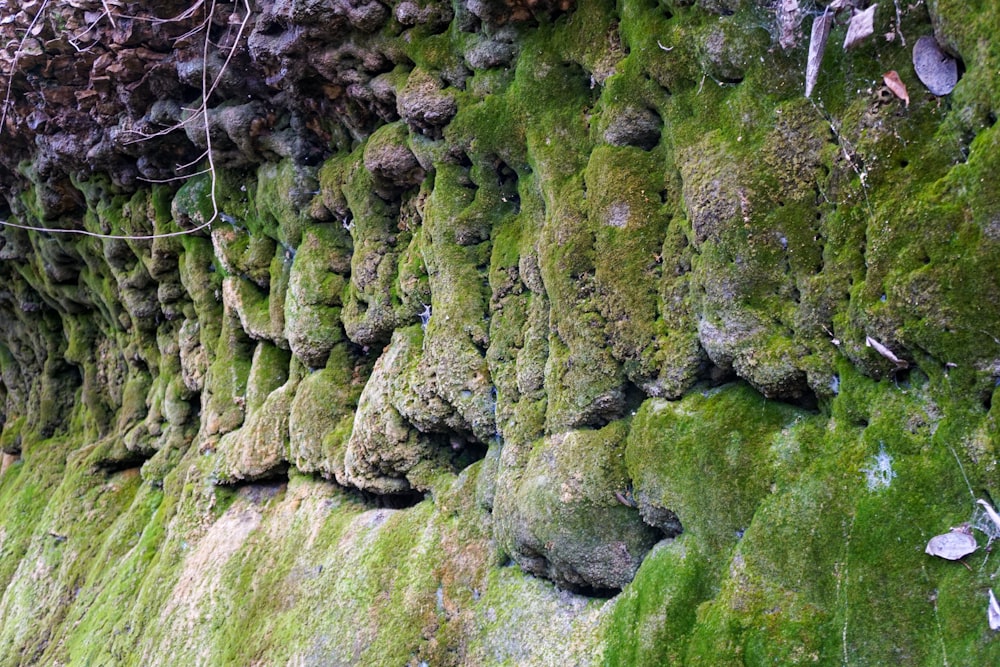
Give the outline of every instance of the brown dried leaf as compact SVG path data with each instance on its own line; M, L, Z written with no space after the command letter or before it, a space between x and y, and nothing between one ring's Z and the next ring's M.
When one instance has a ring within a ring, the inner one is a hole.
M866 9L854 13L851 18L848 28L843 47L846 50L856 45L874 33L873 23L875 10L877 6L877 2Z
M816 17L813 22L810 41L806 73L805 97L810 97L817 79L825 48L833 21L833 15L827 11Z
M798 40L798 28L800 23L802 11L797 0L781 0L778 4L776 11L779 31L779 43L783 49L793 48Z
M883 76L883 80L888 89L898 98L904 101L907 108L909 104L909 99L908 92L905 85L900 78L897 72L895 70L887 72Z

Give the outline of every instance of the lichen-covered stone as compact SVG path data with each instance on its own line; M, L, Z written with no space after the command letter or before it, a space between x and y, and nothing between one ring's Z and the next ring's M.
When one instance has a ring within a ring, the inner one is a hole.
M624 458L624 428L617 424L598 431L573 431L549 437L534 446L516 492L516 512L505 538L513 558L527 571L550 578L558 584L573 589L618 590L631 581L644 556L662 534L643 523L635 509L622 504L615 496L625 493L629 484Z
M406 83L399 92L397 98L397 110L400 116L414 132L432 136L440 134L440 128L447 124L457 111L457 104L453 94L442 90L442 84L427 72L418 68L412 71L408 77Z
M407 145L407 132L405 126L398 124L384 126L371 137L366 145L364 153L364 168L373 174L377 191L386 199L392 199L394 190L408 188L419 184L424 176L424 172L413 153Z
M412 329L397 332L378 360L361 394L353 426L344 455L343 483L380 494L399 494L414 488L423 490L429 487L429 474L443 463L441 449L428 433L423 433L401 415L394 403L407 394L405 382L407 371L415 366L419 360L421 336L419 330ZM425 412L446 409L438 400L437 404L426 405L421 408Z
M329 226L318 226L306 232L292 262L284 311L284 335L293 353L308 367L318 367L324 364L331 349L343 339L343 328L339 317L342 298L350 268L350 262L342 234Z
M289 353L262 341L256 346L247 382L246 395L241 399L247 415L241 427L222 435L216 448L217 461L215 475L222 484L254 480L272 476L281 470L287 458L289 432L288 427L291 405L299 379L296 373L289 371Z
M304 376L296 389L288 417L289 439L288 461L302 472L310 473L317 472L329 479L337 477L344 479L344 454L351 433L356 409L363 386L361 374L365 369L361 361L352 357L344 343L334 347L324 368Z

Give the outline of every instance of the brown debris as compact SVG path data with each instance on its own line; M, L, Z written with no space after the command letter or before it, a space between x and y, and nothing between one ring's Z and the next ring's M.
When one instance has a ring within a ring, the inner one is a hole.
M910 101L906 87L895 70L887 72L883 76L883 80L887 88L898 98L904 101L907 107Z

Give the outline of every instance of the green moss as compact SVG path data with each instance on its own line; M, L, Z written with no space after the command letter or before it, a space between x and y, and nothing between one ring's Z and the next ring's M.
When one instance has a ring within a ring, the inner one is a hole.
M7 416L3 424L2 432L0 432L0 449L6 454L14 454L19 453L21 449L22 435L21 435L26 423L26 416Z
M711 597L713 577L707 573L702 557L689 536L682 536L676 539L659 543L647 556L632 582L622 591L605 623L607 648L604 665L661 666L686 664L687 640L697 620L696 611L700 603Z
M709 554L724 554L750 524L759 502L770 492L775 473L771 438L799 414L789 406L767 401L743 383L690 394L678 404L652 399L645 401L633 421L625 455L637 497L676 513L686 533L690 531ZM707 420L697 415L711 415Z
M256 186L252 202L255 206L249 213L246 223L251 232L267 235L287 247L295 248L299 245L302 234L308 223L306 212L309 208L305 203L311 201L317 189L317 182L312 171L296 166L291 160L285 160L276 165L266 163L259 168L256 177Z

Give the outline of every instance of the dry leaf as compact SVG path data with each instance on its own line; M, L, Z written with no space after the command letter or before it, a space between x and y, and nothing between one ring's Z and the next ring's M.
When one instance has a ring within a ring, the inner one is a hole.
M973 535L959 528L947 533L933 537L926 546L925 553L949 560L958 560L975 551L978 545Z
M897 72L893 70L883 75L883 80L888 89L898 98L904 101L908 108L909 100L908 92L905 85L900 78Z
M988 620L990 629L994 631L1000 629L1000 605L997 601L992 589L989 589Z
M879 354L892 362L900 369L908 368L908 362L899 358L883 344L867 335L866 338L866 346L874 348Z
M856 45L874 33L873 23L875 10L877 6L877 2L864 10L856 12L852 15L848 28L843 47L846 50Z
M825 48L833 21L834 16L827 11L814 19L811 32L806 73L806 82L805 97L810 97L817 79Z
M918 40L914 46L913 53L913 62L916 73L921 82L936 96L948 95L954 88L958 80L958 71L957 62L954 58L942 51L935 38L931 35L925 35Z
M778 4L776 11L779 31L779 43L783 49L793 48L798 40L798 29L802 12L799 5L798 0L781 0Z

